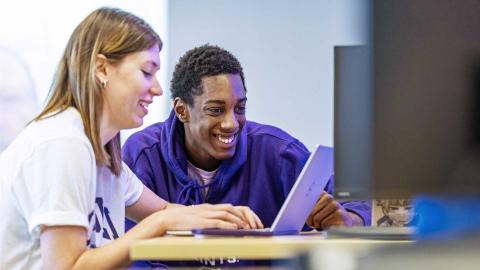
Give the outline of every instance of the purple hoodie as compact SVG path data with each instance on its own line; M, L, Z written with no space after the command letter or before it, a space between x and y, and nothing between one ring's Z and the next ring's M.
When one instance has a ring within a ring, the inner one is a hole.
M164 199L170 202L184 204L212 203L210 204L226 203L248 206L257 214L266 227L271 226L285 199L308 158L310 153L302 143L282 130L272 126L247 121L241 132L234 156L230 159L222 162L212 181L208 185L209 189L205 198L202 191L205 186L188 177L187 166L187 157L184 144L184 132L183 125L176 117L173 110L167 120L150 126L134 134L128 139L123 147L123 158L125 162L147 187ZM369 201L341 202L346 210L353 212L362 217L366 225L370 224L371 205ZM331 178L325 189L330 195L333 190L333 183ZM127 222L127 229L133 225Z

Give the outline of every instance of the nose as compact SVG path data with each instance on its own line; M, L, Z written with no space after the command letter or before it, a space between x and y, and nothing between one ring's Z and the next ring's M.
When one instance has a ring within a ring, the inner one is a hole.
M239 123L236 115L234 111L232 110L228 112L227 112L222 120L221 124L221 128L226 131L229 132L233 132L237 130L239 126Z
M150 91L153 96L161 96L163 94L163 90L157 78L155 76L153 82L151 89L150 87Z

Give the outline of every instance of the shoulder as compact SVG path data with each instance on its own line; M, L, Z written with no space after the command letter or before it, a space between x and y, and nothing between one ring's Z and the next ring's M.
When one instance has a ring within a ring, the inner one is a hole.
M263 138L268 138L273 140L286 141L290 142L296 139L285 131L277 127L252 121L247 121L246 125L248 138L256 139Z
M143 153L152 149L161 144L162 141L161 136L162 131L164 127L164 122L158 122L146 128L131 135L126 141L122 148L122 153L125 161L129 164L134 161L134 159Z
M147 127L146 128L131 135L126 141L123 147L123 151L134 152L140 152L144 149L149 148L161 142L161 133L164 126L164 122L159 122Z
M20 133L5 151L5 153L10 153L18 158L22 157L26 157L38 151L46 151L50 149L63 149L63 153L69 154L77 152L71 150L78 147L85 149L93 155L93 150L90 142L84 132L83 123L79 114L75 109L71 108L65 111L31 123Z
M247 135L249 142L257 144L256 143L260 142L264 144L279 146L286 146L292 144L304 145L299 140L280 128L270 125L263 124L251 121L247 121L246 125L247 131Z
M36 141L40 143L53 139L66 138L74 138L89 142L89 141L84 131L84 127L83 122L79 113L75 108L69 108L64 111L34 122L29 125L25 130L25 136L29 136L32 141Z
M137 177L128 166L128 165L123 162L121 164L122 168L119 175L117 176L112 173L108 167L104 166L97 168L97 177L103 181L110 184L106 186L112 190L106 190L103 192L113 193L119 192L119 190L123 190L129 183L133 181L137 181ZM110 192L112 191L116 192Z
M302 142L285 131L280 128L270 125L263 124L251 121L247 121L246 125L247 131L247 139L250 149L268 149L270 153L275 154L283 154L288 153L293 151L299 155L309 155L309 151Z

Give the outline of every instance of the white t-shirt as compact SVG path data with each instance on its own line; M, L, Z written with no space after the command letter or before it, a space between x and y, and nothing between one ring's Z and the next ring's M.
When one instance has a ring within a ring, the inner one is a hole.
M0 156L0 214L0 269L42 269L42 263L40 251L39 230L40 225L53 226L68 225L85 227L88 232L88 247L100 247L124 233L125 208L138 200L143 190L143 185L123 163L123 170L120 176L116 178L106 167L97 167L92 147L84 132L83 124L77 110L70 108L62 113L28 125Z

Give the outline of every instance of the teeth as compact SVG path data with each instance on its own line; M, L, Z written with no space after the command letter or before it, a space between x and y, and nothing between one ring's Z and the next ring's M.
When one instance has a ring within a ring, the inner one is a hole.
M140 105L146 108L147 108L149 104L145 102L140 102Z
M217 139L223 143L228 144L230 144L235 139L235 135L229 136L231 137L223 138L222 136L218 135L217 138Z

